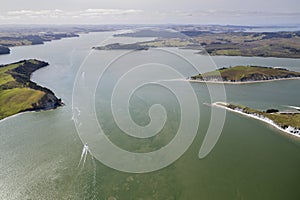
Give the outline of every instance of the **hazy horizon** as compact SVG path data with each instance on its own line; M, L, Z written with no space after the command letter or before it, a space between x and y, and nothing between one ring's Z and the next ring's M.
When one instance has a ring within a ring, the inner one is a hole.
M244 25L294 25L299 23L300 11L299 13L300 2L295 0L288 0L284 2L279 0L265 2L257 0L247 2L235 0L213 0L209 1L197 0L178 1L180 0L166 1L153 0L151 1L129 0L122 1L120 0L65 0L41 1L29 0L25 1L17 0L12 0L2 4L0 10L0 24L95 24L197 24Z

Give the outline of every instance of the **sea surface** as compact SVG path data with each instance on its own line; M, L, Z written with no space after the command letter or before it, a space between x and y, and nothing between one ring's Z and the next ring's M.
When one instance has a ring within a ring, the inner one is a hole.
M244 31L246 32L291 32L289 31L293 32L298 31L300 30L300 26L299 25L295 25L293 26L267 26L265 27L261 26L263 27L249 28Z
M203 103L210 102L210 94L206 85L202 83L192 83L199 104L200 118L197 134L192 144L182 156L172 164L158 171L137 174L121 172L104 165L83 149L84 145L79 136L75 124L79 126L72 108L73 89L78 77L86 80L83 85L89 90L89 81L99 76L99 71L110 67L103 76L106 84L98 86L91 94L95 100L95 112L103 130L113 143L129 151L146 152L159 149L171 141L179 126L180 118L180 103L171 92L164 88L153 85L138 89L130 100L129 110L134 121L142 127L149 123L148 110L152 104L161 104L169 115L164 127L158 135L143 141L126 136L119 128L106 107L110 101L111 96L108 91L122 68L131 64L141 63L154 56L157 62L175 66L183 76L188 77L199 71L209 71L217 67L245 65L279 66L300 72L300 60L292 59L245 57L209 57L196 54L191 50L180 50L175 48L163 49L167 56L162 56L156 51L131 52L122 57L125 51L92 51L93 46L115 42L131 42L149 40L149 38L112 38L113 32L82 34L79 38L70 38L44 43L44 45L13 47L10 55L0 55L0 65L25 59L34 58L50 62L49 66L35 72L32 77L33 81L54 91L57 96L63 99L66 105L56 110L25 113L0 121L0 199L10 200L19 199L48 200L59 199L161 199L165 200L180 199L184 200L205 199L265 199L280 200L284 199L295 200L300 199L299 181L300 177L300 141L277 130L262 122L229 112L227 113L224 126L218 141L210 153L200 160L198 154L209 125L211 116L211 108ZM262 110L272 108L288 109L287 105L300 106L300 79L243 85L225 85L226 101L245 105ZM171 85L185 95L184 89L179 82L173 81ZM160 77L162 72L156 71L148 75ZM225 98L216 96L216 100ZM86 101L87 107L92 106ZM89 132L89 127L83 130ZM83 120L82 124L89 123ZM192 64L197 69L192 69ZM79 109L85 109L84 105ZM109 155L110 152L102 152Z

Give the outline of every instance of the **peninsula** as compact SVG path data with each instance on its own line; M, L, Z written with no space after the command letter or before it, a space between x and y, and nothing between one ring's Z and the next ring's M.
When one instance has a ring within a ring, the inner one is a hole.
M197 54L203 55L220 56L220 55L227 56L264 57L295 58L300 58L300 31L272 32L245 32L250 27L232 27L228 26L212 27L195 26L190 27L178 26L172 27L173 31L160 30L154 29L147 29L137 30L136 32L113 35L116 37L153 37L157 38L149 42L135 43L143 46L154 47L176 47L184 49L192 49L198 51Z
M236 66L234 67L226 68L222 68L214 71L196 75L190 78L191 81L207 82L224 83L251 83L278 80L293 79L300 78L300 72L290 71L284 68L276 67L272 67L250 66Z
M3 54L9 54L10 52L9 46L10 47L28 45L34 45L43 44L50 41L54 40L58 40L64 38L74 37L78 37L80 36L74 33L41 33L31 34L33 33L27 34L23 33L13 34L9 33L5 34L6 33L1 33L0 36L0 55Z
M244 106L240 105L236 105L223 102L216 102L211 105L223 108L224 108L230 111L245 115L249 117L254 118L269 124L282 131L291 135L298 137L300 137L300 110L294 111L279 112L279 110L275 109L269 109L265 111L260 111Z
M34 111L54 109L58 107L64 105L60 98L59 100L52 91L44 87L38 85L30 80L31 74L35 71L48 65L49 63L33 59L25 60L10 64L4 65L0 65L0 119L22 112L29 111Z
M2 25L0 28L0 54L9 54L10 52L9 48L17 46L31 45L35 45L44 44L45 42L49 42L55 40L59 40L64 38L79 37L82 33L99 32L115 30L115 28L111 26L83 25L78 26L68 25L25 25Z

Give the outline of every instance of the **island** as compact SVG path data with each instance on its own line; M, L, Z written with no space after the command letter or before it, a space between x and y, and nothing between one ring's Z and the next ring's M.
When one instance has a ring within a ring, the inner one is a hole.
M300 72L291 71L281 67L272 67L252 66L236 66L228 68L224 67L214 71L200 74L190 77L190 81L202 82L225 83L251 83L271 81L277 80L296 79L300 78Z
M34 111L47 110L54 109L63 105L62 100L56 97L54 93L50 90L44 87L38 85L34 82L30 80L31 74L35 71L46 66L50 65L46 62L33 59L29 60L23 60L15 63L4 65L0 65L0 119L3 119L9 116L19 113L27 111Z
M104 46L101 46L93 47L93 49L98 50L147 50L150 48L156 48L171 47L188 48L192 48L194 44L192 42L185 39L177 38L173 38L169 39L156 39L152 41L138 42L130 44L116 43L109 44ZM200 45L196 46L199 47L199 46Z
M9 54L10 53L10 49L6 47L0 45L0 55L3 54Z
M106 46L93 47L93 49L98 50L148 50L149 48L149 46L143 46L143 45L138 43L130 44L113 43L112 44L104 45Z
M217 102L212 104L214 106L220 107L228 110L234 112L245 115L252 118L262 121L271 125L279 130L280 130L291 135L298 137L300 137L300 112L299 108L294 111L285 111L281 112L277 109L272 108L265 111L261 111L257 110L241 105L229 104L230 103L221 102Z

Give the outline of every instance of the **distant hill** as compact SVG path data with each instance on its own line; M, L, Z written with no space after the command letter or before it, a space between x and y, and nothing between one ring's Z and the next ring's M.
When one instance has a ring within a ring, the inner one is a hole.
M186 35L183 34L179 32L173 30L173 31L161 29L142 29L131 33L116 34L113 36L118 37L149 37L166 38L187 38Z

